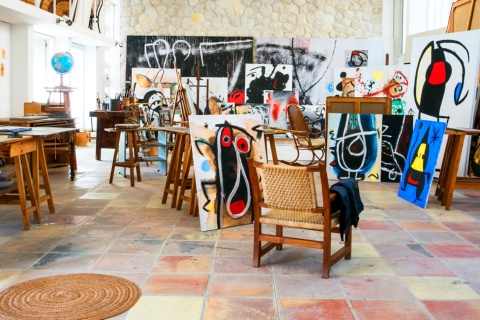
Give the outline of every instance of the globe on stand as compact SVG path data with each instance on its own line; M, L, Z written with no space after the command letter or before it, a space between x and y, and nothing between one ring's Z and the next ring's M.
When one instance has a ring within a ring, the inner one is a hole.
M74 65L74 60L72 55L68 52L58 52L53 55L51 61L51 65L53 69L56 73L60 75L60 85L52 88L46 88L49 93L49 98L48 96L46 111L51 112L62 111L69 115L70 111L69 108L70 104L69 97L69 93L73 91L73 88L63 85L63 75L69 73L72 69ZM60 101L59 105L55 106L51 106L50 100L52 92L56 92L60 93ZM62 97L63 92L63 104L61 103Z

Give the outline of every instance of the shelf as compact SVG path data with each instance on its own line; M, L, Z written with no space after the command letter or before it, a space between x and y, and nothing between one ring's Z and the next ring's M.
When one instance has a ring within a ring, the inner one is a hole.
M33 26L34 31L54 37L68 37L75 43L88 46L115 46L115 40L104 36L79 24L74 22L70 27L63 23L57 24L56 20L58 16L29 4L21 1L13 0L0 0L0 20L9 24L27 24Z

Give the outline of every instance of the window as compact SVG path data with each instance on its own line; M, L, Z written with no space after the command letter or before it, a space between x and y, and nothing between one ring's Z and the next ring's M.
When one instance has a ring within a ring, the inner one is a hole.
M456 0L424 0L420 1L416 0L404 0L404 38L408 35L429 31L441 28L446 28L447 26L452 3L456 2Z

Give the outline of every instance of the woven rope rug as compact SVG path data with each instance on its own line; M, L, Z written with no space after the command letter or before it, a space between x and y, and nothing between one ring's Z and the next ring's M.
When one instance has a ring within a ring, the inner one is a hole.
M91 319L105 319L113 317L127 311L137 302L141 295L141 291L135 283L122 278L108 275L96 274L67 274L40 278L20 283L12 286L0 293L0 319L18 320L35 319L60 319L64 320Z

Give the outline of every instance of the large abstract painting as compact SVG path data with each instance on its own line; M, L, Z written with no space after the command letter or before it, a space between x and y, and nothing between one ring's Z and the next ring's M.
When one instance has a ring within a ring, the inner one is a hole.
M424 120L417 120L415 126L409 148L398 194L402 198L422 208L426 208L427 203L437 161L446 125L444 122L439 122Z
M367 65L381 65L385 63L384 47L383 40L379 39L331 39L309 38L256 38L256 64L293 65L293 91L299 92L300 104L307 105L324 104L327 96L334 94L334 67L344 67L351 64L351 67Z
M449 127L462 127L471 128L475 117L475 99L479 76L480 44L480 29L471 31L451 33L416 38L413 40L410 71L410 88L407 95L408 114L415 114L418 119L446 122ZM459 169L460 176L466 174L469 147L467 142L462 152ZM444 142L441 153L444 150Z
M380 182L381 166L381 150L380 146L382 115L366 114L349 114L329 113L328 118L327 157L328 168L327 172L330 179L341 179L350 178L375 182Z
M262 126L261 115L242 115L190 116L190 128L198 204L199 208L200 226L202 231L217 229L251 223L253 219L251 200L252 195L249 180L248 167L246 161L247 157L252 157L258 161L262 161L266 158L262 131L257 129Z
M401 65L388 65L390 66L367 67L362 67L356 68L355 81L355 97L387 97L392 99L392 114L402 115L405 114L406 104L404 97L408 90L409 86L408 74L409 72L409 66Z
M253 63L253 37L206 37L184 36L127 36L126 61L126 81L131 78L131 68L174 68L174 62L181 71L182 77L196 77L198 72L203 77L228 77L228 102L242 104L245 99L245 63ZM197 71L197 60L201 69Z

